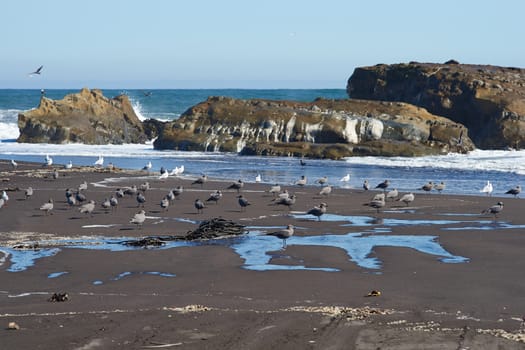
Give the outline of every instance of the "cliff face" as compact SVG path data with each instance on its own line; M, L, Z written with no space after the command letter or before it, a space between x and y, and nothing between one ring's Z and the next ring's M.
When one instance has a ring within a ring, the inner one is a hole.
M444 116L469 128L469 135L478 148L494 149L510 147L519 148L525 147L525 70L516 68L505 68L492 66L466 65L451 61L446 64L415 63L387 65L382 64L374 66L357 68L348 80L347 89L348 95L352 98L391 101L401 101L422 107L434 114Z
M74 142L90 144L104 144L141 143L147 141L141 122L136 115L127 96L123 95L111 99L104 97L100 90L83 88L78 94L71 94L66 96L61 100L53 100L42 97L38 108L18 114L18 125L21 132L17 142L42 143L63 143Z
M397 155L410 156L452 152L465 152L474 148L464 127L445 118L430 114L425 109L402 103L352 100L329 100L319 99L310 103L286 101L254 100L242 100L223 97L210 97L209 99L189 109L177 120L166 124L154 144L155 148L200 151L222 151L256 155L289 155L336 159L354 155Z

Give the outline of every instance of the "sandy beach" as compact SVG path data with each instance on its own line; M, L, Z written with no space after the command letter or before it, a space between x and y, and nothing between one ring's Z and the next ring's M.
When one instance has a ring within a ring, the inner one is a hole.
M521 198L470 196L415 192L414 203L390 201L378 212L366 204L380 191L365 191L359 188L335 188L328 196L318 195L321 188L310 179L311 186L280 185L298 197L291 209L274 203L269 184L246 183L240 191L227 188L237 180L222 182L210 179L202 185L191 185L195 178L172 177L162 180L154 173L87 168L67 170L57 166L58 178L52 178L53 169L23 162L15 171L8 161L0 161L0 190L6 190L9 199L0 212L0 299L1 349L272 349L525 349L525 281L522 274L525 269L525 202ZM174 246L123 249L120 241L147 237L184 236L201 222L219 217L245 226L249 232L243 237L197 242L168 243ZM148 182L151 188L144 192L146 219L141 228L128 222L140 209L134 195L121 198L116 210L104 210L100 204L117 190ZM68 206L65 194L67 187L75 191L84 180L89 184L84 196L97 203L92 215L79 213L79 205ZM265 234L294 224L295 232L284 248L282 240ZM185 190L165 211L159 204L163 197L178 185ZM206 201L202 214L193 206L196 199L206 200L216 189L224 192L217 204ZM304 213L324 201L328 211L319 218ZM501 200L505 208L497 216L480 213ZM28 252L41 252L55 249L49 256L27 261ZM38 209L52 197L54 208L48 215ZM243 210L237 201L240 193L251 203ZM55 293L68 293L65 301L49 301ZM13 261L13 247L20 247L20 260ZM35 193L26 200L24 190L31 185Z

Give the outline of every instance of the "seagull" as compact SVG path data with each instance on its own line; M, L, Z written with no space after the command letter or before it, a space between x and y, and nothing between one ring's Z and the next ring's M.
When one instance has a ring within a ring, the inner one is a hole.
M371 188L370 187L368 180L365 179L363 183L363 188L366 192L367 191Z
M381 183L380 183L374 188L378 188L384 190L382 191L386 191L386 188L390 185L390 181L387 179L385 180Z
M42 71L43 67L43 65L42 65L39 67L34 71L28 74L30 76L36 75L40 75Z
M202 188L203 186L203 185L206 181L207 183L207 175L203 174L203 175L192 182L191 185L198 184L200 184Z
M134 224L141 227L144 222L146 218L145 211L143 210L138 211L129 222L130 223Z
M78 190L79 192L85 190L87 190L88 186L87 182L85 181L79 185Z
M308 215L312 215L317 217L319 222L321 220L321 216L326 213L326 207L327 207L326 203L320 203L320 205L313 208L309 210L306 214Z
M138 203L138 207L142 206L143 208L144 206L144 205L146 201L146 200L145 196L141 193L139 193L141 192L137 193L136 199Z
M307 184L307 180L306 176L302 175L300 179L295 182L296 185L301 186L305 186Z
M25 191L25 197L26 201L28 199L32 196L34 192L32 187L28 187Z
M183 192L183 186L180 185L178 186L174 189L172 191L173 194L176 199L180 198L179 197Z
M391 199L392 199L393 202L398 196L398 190L394 188L394 189L388 192L387 192L386 196L386 200Z
M272 186L271 186L269 190L267 191L270 193L274 195L275 197L281 190L281 186L277 184L276 184Z
M163 172L162 171L159 177L159 180L163 181L164 180L168 178L169 177L169 173L166 171Z
M127 187L123 190L124 194L132 196L137 194L138 190L137 186L135 185L130 186L132 187Z
M242 180L240 178L238 181L234 183L227 187L227 189L232 189L237 190L238 194L240 191L244 186L244 184Z
M262 182L262 178L260 174L256 174L258 175L255 177L255 182L258 183Z
M381 198L377 200L373 200L368 203L363 204L366 206L369 206L376 209L378 214L379 212L379 210L385 206L385 199L383 198Z
M287 228L272 232L267 233L266 235L274 236L283 240L283 250L286 246L286 240L291 237L294 233L294 226L290 224L286 226L288 227Z
M104 198L106 199L101 203L101 207L107 211L107 210L111 208L111 204L109 199L108 198Z
M446 186L444 182L443 181L441 182L440 183L435 185L434 188L440 193L444 190Z
M44 166L50 167L53 163L53 159L47 154L46 154Z
M169 204L170 202L167 196L166 196L161 200L160 204L161 208L165 210L166 211L168 210Z
M404 195L400 198L396 200L399 201L404 202L408 207L409 203L410 203L414 201L415 197L413 193L409 193Z
M15 160L11 159L11 165L14 170L16 170L18 165Z
M125 194L124 195L124 191L120 188L117 188L115 192L115 196L118 198L123 198Z
M372 199L372 201L385 200L385 193L378 193L377 195L376 193Z
M515 188L511 189L506 192L505 193L505 194L509 194L514 195L515 199L518 196L521 191L521 186L519 185L518 184Z
M77 202L81 203L86 201L87 199L85 195L78 191L75 193L75 197L74 197Z
M479 191L486 194L487 196L491 196L491 195L493 191L493 186L491 182L489 181L487 181L487 184Z
M184 172L185 168L184 170L184 165L179 166L181 167L175 167L170 174L170 175L175 176L181 175Z
M290 195L289 197L285 197L277 199L275 203L275 205L283 205L288 207L288 210L290 210L292 205L294 205L296 201L296 196L294 195Z
M240 195L236 198L238 198L238 202L241 207L241 212L244 211L247 206L251 205L251 203L245 198L241 195Z
M486 209L481 212L483 214L494 214L494 217L496 220L498 213L502 212L503 208L503 202L499 201L497 204Z
M79 212L89 214L92 218L93 216L93 214L92 213L95 207L95 202L94 200L90 200L88 203L84 204L79 208Z
M198 214L201 213L203 213L203 208L204 210L205 206L201 199L196 199L194 203L194 205L198 212Z
M150 190L150 186L149 181L148 183L147 181L139 185L138 189L143 192L145 193L149 188Z
M67 196L66 200L68 205L71 207L71 206L75 206L76 204L76 200L74 196L72 194L71 196Z
M143 170L145 170L149 172L152 167L152 164L150 160L143 168Z
M346 183L350 181L350 174L348 173L340 179L340 182L342 182Z
M59 178L59 173L57 169L54 169L52 174L52 178L55 180Z
M0 198L0 209L5 205L5 201L4 200Z
M4 190L3 189L1 197L6 203L9 199L9 196L8 196L6 191Z
M219 190L214 191L216 192L211 193L209 198L205 201L210 202L215 202L217 205L218 201L222 198L222 192Z
M97 167L102 167L104 162L104 160L103 156L99 155L97 160L94 162L94 166Z
M72 169L73 165L72 166L72 162L70 159L69 163L65 164L64 167L66 169Z
M319 195L321 195L328 196L332 191L332 186L328 185L329 186L325 186L320 190Z
M110 203L112 210L117 208L118 204L118 200L113 194L110 198Z
M300 160L300 165L302 166L306 166L306 163L302 157Z
M426 192L430 192L433 189L434 185L432 181L429 181L427 184L423 185L420 189Z
M54 199L50 198L47 203L44 204L39 208L40 210L45 212L45 215L47 215L52 211L54 206L53 204L53 200Z
M321 185L325 185L328 181L328 180L327 176L325 176L316 180L316 183L319 183Z

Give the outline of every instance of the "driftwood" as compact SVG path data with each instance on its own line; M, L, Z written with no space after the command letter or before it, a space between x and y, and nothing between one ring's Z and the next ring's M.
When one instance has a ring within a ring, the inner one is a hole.
M226 220L221 218L214 218L207 221L203 221L196 230L190 231L184 237L180 237L184 240L190 240L188 241L203 239L209 239L229 236L233 236L240 235L246 233L245 226L236 223L230 220Z
M64 302L69 300L69 297L67 293L55 293L47 300L50 302Z
M203 222L202 222L197 229L188 232L183 236L153 236L147 237L137 240L129 240L121 242L121 244L134 247L142 247L146 248L163 246L168 241L189 241L204 240L225 237L241 235L246 233L245 226L236 223L232 221L221 218L214 218Z

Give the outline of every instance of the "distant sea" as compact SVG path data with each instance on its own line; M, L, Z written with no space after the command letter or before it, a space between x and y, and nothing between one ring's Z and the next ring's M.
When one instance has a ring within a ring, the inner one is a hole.
M494 184L494 196L504 196L505 191L519 184L525 186L525 150L495 151L476 150L467 155L452 154L440 156L411 158L397 157L354 157L339 161L306 159L306 166L299 166L299 159L282 157L243 157L230 153L155 151L151 143L143 145L108 145L96 146L76 144L59 145L45 144L20 144L15 141L19 134L17 123L18 113L38 107L41 90L9 89L0 89L0 159L10 159L43 162L46 153L53 157L55 164L65 164L71 160L75 165L92 165L99 154L105 157L105 164L112 163L122 168L139 169L150 161L157 172L162 166L170 170L177 166L185 165L185 176L196 176L205 172L208 176L224 179L240 179L252 183L258 173L262 176L263 182L289 184L305 174L312 184L317 178L328 176L331 185L360 188L364 179L368 179L373 186L387 178L399 191L415 191L429 181L439 182L443 181L447 184L446 193L465 194L478 194L488 179ZM278 100L312 101L316 98L345 99L347 95L345 89L236 89L106 90L102 89L105 96L113 97L123 93L128 95L137 114L142 119L152 118L166 121L176 119L188 108L212 96L225 96L245 99L256 98ZM77 93L77 90L46 90L46 96L53 99L62 99L66 94ZM351 179L347 185L338 180L349 172Z

